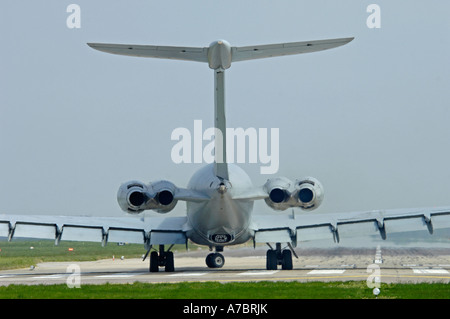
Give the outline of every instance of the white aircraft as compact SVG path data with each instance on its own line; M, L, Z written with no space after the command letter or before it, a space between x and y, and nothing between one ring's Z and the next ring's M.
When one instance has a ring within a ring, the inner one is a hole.
M248 175L240 168L223 160L226 156L224 147L221 159L200 169L193 175L186 188L181 188L168 181L162 180L147 184L137 181L125 182L119 189L117 196L120 207L129 214L136 215L146 210L152 210L164 214L172 210L179 200L187 202L186 217L157 217L143 218L132 216L119 218L107 217L84 217L0 215L0 236L15 237L47 238L54 239L56 244L64 240L109 242L143 243L147 251L144 260L150 252L150 271L155 272L164 266L166 271L174 271L174 257L170 250L174 244L187 244L188 240L200 245L205 245L216 251L206 257L207 267L221 268L225 261L222 253L224 246L244 243L252 239L253 243L267 243L270 248L267 252L266 268L271 271L281 265L282 269L293 269L292 255L297 244L303 241L331 238L337 243L343 236L364 236L378 234L385 240L388 233L426 229L431 235L436 228L450 228L450 207L409 209L338 214L305 214L299 215L281 213L277 216L252 214L254 201L264 199L268 206L278 211L297 208L307 211L317 208L322 201L324 193L321 183L312 177L301 178L293 181L284 177L271 178L262 186L254 187ZM122 55L183 60L208 63L215 76L215 127L224 133L226 128L224 89L224 72L235 62L247 60L314 52L338 47L351 42L353 38L336 39L240 47L233 47L222 39L202 48L88 43L90 47L105 52ZM216 137L215 146L226 145L226 134L222 134L222 140ZM160 249L151 251L155 246ZM171 245L166 251L165 245Z

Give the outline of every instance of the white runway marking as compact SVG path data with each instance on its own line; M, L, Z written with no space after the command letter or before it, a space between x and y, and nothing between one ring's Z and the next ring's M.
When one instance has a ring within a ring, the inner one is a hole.
M49 275L35 276L31 278L35 279L57 279L65 277L66 275L54 274L56 275Z
M133 277L138 275L142 275L143 273L121 273L117 274L103 275L96 276L94 277L101 278L126 278Z
M317 270L313 270L307 273L310 274L326 275L329 274L343 274L345 271L345 269L321 269Z
M240 273L236 275L251 276L268 275L272 275L280 271L278 270L262 270L260 271L248 271L241 273Z
M443 269L413 269L413 272L417 274L448 274L449 272L447 270Z
M205 273L178 273L169 275L167 275L171 277L175 277L179 276L177 277L190 276L201 276L207 274Z
M382 264L383 262L382 256L381 253L381 248L379 244L376 249L376 255L375 253L374 263L377 264Z

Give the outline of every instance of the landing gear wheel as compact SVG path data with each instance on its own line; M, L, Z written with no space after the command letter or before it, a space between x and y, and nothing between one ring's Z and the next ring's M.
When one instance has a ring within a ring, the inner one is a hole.
M164 251L164 245L160 245L159 255L157 251L152 251L150 254L150 266L149 268L150 272L157 272L159 271L159 267L165 267L165 271L168 272L173 272L175 271L174 266L174 257L173 252L169 251Z
M152 251L150 255L150 269L149 267L150 272L158 272L159 270L159 257L157 252L156 251Z
M174 257L173 252L166 252L165 255L165 272L174 272Z
M223 255L219 253L210 253L206 258L206 263L209 268L222 268L225 262L225 259Z
M282 269L285 270L291 270L293 269L292 254L290 250L283 250L282 253Z
M266 269L269 270L277 270L278 261L277 260L277 252L274 250L268 250L266 256Z
M274 249L268 244L271 249L267 251L266 258L266 270L277 270L278 265L281 265L283 270L293 270L292 254L291 250L287 249L282 249L281 243L276 243L276 249Z

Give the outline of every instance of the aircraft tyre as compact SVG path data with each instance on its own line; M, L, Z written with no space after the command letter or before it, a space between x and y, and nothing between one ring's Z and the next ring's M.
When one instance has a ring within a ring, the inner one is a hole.
M159 257L157 252L156 251L152 251L150 255L150 269L149 267L150 272L158 272L159 270Z
M266 256L266 269L269 270L276 270L277 268L278 263L277 256L277 252L274 250L268 250Z
M158 272L160 266L164 266L166 272L173 272L175 271L174 266L174 257L173 252L170 251L166 252L161 252L159 255L157 251L153 251L150 255L150 269L149 267L150 272Z
M174 266L174 257L173 252L169 251L170 252L166 252L165 257L165 272L173 272L175 271Z
M283 250L282 253L282 269L285 270L291 270L293 269L292 254L290 250Z
M222 268L225 262L225 259L223 255L219 253L210 253L206 258L206 263L209 268Z
M277 270L279 264L280 265L281 265L283 270L293 270L292 253L291 251L287 249L283 250L275 250L271 249L267 251L266 258L266 269L269 270Z

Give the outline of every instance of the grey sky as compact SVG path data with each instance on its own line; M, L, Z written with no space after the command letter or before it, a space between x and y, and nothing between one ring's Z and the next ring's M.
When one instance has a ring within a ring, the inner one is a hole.
M171 132L178 127L193 129L194 120L201 119L205 128L213 125L213 73L206 64L108 55L89 48L87 42L203 46L222 38L237 46L334 38L354 36L355 40L343 47L318 53L236 63L226 72L226 100L228 127L280 128L280 169L277 175L259 175L260 164L241 164L257 186L263 184L267 178L280 175L294 179L309 175L318 178L325 187L325 199L318 212L341 212L393 208L450 205L450 104L450 37L450 3L443 1L382 1L378 0L318 1L142 1L124 2L71 0L67 1L2 1L0 5L0 88L0 213L77 215L82 214L119 216L123 214L116 203L116 192L121 183L133 179L147 181L164 178L183 188L200 164L174 164L171 160ZM81 8L81 29L70 29L66 26L67 6L76 2ZM381 29L368 29L366 7L373 2L381 7ZM185 204L180 202L172 215L184 212ZM260 211L271 211L262 201L255 206Z

